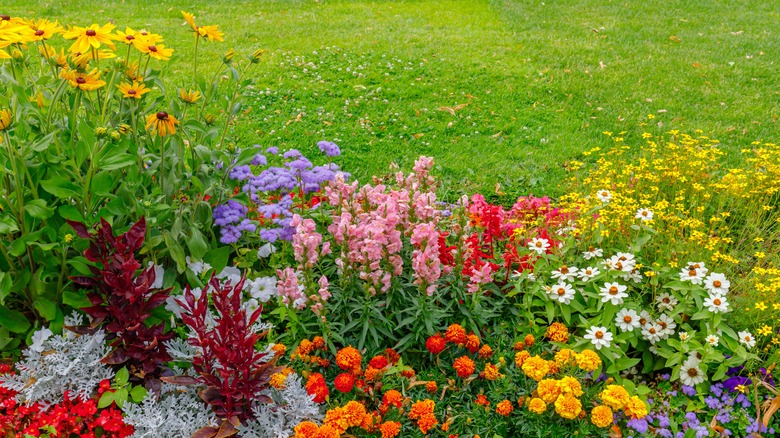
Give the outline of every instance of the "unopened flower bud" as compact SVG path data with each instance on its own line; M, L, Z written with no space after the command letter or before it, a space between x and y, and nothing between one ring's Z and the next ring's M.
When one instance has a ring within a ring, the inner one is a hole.
M108 131L107 132L107 128L103 127L99 127L95 129L95 135L98 137L102 137L106 135Z
M252 63L259 63L260 59L267 51L264 49L259 49L257 50L256 50L251 54L249 58Z
M223 63L228 64L228 65L232 63L232 60L235 54L235 53L234 49L229 49L223 56Z

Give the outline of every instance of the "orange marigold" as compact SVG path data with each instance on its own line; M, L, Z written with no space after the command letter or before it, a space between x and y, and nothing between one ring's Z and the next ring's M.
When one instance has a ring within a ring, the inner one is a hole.
M394 364L398 363L400 359L400 356L394 349L390 348L386 348L384 354L386 356L390 363Z
M467 336L465 346L466 344L466 347L472 354L477 352L479 348L480 344L480 340L478 336L476 334L472 333Z
M518 351L515 355L514 359L515 363L518 368L521 368L526 360L531 356L529 352L524 350L522 351Z
M280 389L284 388L286 379L293 371L290 367L285 367L279 372L272 375L269 384L275 388Z
M435 407L435 402L430 399L424 399L416 402L412 404L409 416L410 419L418 419L426 415L433 415Z
M478 394L475 403L479 405L485 406L489 406L491 404L490 403L487 398L484 394Z
M547 375L549 371L549 363L545 360L538 356L534 356L525 360L522 366L522 370L526 375L534 380L539 381L543 379Z
M326 346L324 338L320 336L315 336L312 342L312 344L313 348L318 349L322 349Z
M538 398L533 398L528 402L528 407L529 411L537 414L541 414L545 412L547 408L547 404L542 399Z
M371 366L370 366L368 367L367 367L364 373L364 377L366 381L374 381L374 380L380 372L380 370L375 368Z
M547 329L545 335L547 338L554 342L564 343L568 342L569 337L569 333L567 328L564 324L557 322L553 322Z
M313 438L317 437L320 427L316 424L309 421L305 421L298 424L294 429L295 434L294 437L297 438Z
M342 370L356 372L360 371L362 356L360 352L353 347L349 346L338 351L336 355L336 363Z
M438 390L438 386L436 381L428 381L426 385L426 390L430 393L434 393Z
M417 421L418 426L420 430L423 434L426 434L438 424L438 421L434 415L430 414L431 415L425 415L420 417Z
M561 390L558 385L557 381L553 379L543 379L538 383L536 391L537 391L538 397L542 399L546 403L553 403L561 394Z
M486 344L482 346L478 352L478 356L483 359L487 359L493 355L493 351L491 347Z
M379 429L381 433L381 438L391 438L395 437L399 435L401 430L401 423L393 421L386 421L380 425Z
M513 345L513 349L516 351L520 351L525 349L525 346L523 342L519 341Z
M586 371L593 371L599 367L602 363L597 353L591 350L584 350L584 351L576 355L575 358L578 367Z
M382 404L385 406L394 406L400 408L402 404L403 400L403 396L399 391L395 390L388 390L383 394Z
M474 373L475 369L475 365L472 359L466 356L462 356L455 360L453 366L456 371L457 375L462 378L468 377Z
M442 337L438 334L431 336L427 339L426 343L426 347L430 353L435 355L441 353L445 349L447 341Z
M303 339L300 343L296 349L299 355L304 356L309 355L312 351L314 346L313 346L312 342L307 339Z
M315 396L313 400L316 403L323 403L329 395L329 391L325 380L323 375L319 373L312 373L308 378L305 386L308 394Z
M498 367L490 363L489 363L485 365L485 368L483 374L485 379L493 381L494 380L496 380L502 376L499 371Z
M555 361L559 367L563 367L573 361L576 354L573 350L566 348L559 350L555 355Z
M350 392L353 388L355 383L355 378L353 374L349 373L340 373L334 380L334 385L335 389L344 393Z
M577 417L582 411L582 405L579 399L569 394L562 394L555 402L555 411L562 417L571 420Z
M415 370L410 367L407 367L402 370L401 375L406 378L411 378L415 376L416 374Z
M535 341L535 337L531 334L529 334L525 336L524 340L524 344L528 347L532 346L533 345Z
M286 351L286 347L284 344L278 343L276 345L275 343L271 349L274 353L276 357L280 357L284 355Z
M389 364L388 359L384 356L379 355L381 356L376 356L371 359L369 363L370 366L379 370L383 369L384 368Z
M457 344L462 344L466 342L466 332L464 328L458 324L453 324L448 327L445 333L445 339L449 342Z
M496 412L501 415L506 417L508 416L513 412L514 408L512 404L509 400L503 400L496 405Z
M558 386L563 394L571 394L577 397L582 396L583 392L581 384L579 380L570 376L566 376L558 381Z
M592 409L591 415L591 422L598 427L602 428L606 428L613 424L613 418L614 420L613 411L609 407L605 406L597 406Z

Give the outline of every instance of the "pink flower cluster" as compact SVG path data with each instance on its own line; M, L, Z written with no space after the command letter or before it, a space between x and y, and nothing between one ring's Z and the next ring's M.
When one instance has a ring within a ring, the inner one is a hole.
M341 250L336 262L342 273L353 273L366 282L368 290L374 295L377 291L386 292L391 288L393 278L402 275L403 263L401 256L404 235L409 236L418 224L429 222L434 232L439 213L436 208L436 199L434 181L429 172L433 162L432 158L422 157L415 163L415 172L406 177L401 173L395 176L399 189L392 189L382 184L358 186L357 182L348 185L340 175L324 189L329 204L334 207L332 214L333 222L327 229ZM420 262L412 265L417 277L435 281L440 275L440 267L434 268L432 263L421 263L432 255L434 247L438 252L438 239L424 239L420 233L419 240L427 243L428 249L420 247ZM424 270L417 274L417 268ZM438 268L439 274L433 276Z
M490 283L492 280L492 266L488 263L484 263L480 269L474 269L472 275L469 276L470 281L467 289L469 293L475 293L479 291L480 285Z
M436 288L436 283L442 274L441 263L439 256L439 235L434 222L426 222L416 225L413 229L411 238L411 242L415 247L412 256L412 266L414 273L414 284L420 286L425 289L428 296L432 295Z
M316 225L313 219L303 219L300 215L295 214L291 222L291 226L295 228L296 232L293 237L293 247L295 260L300 264L302 268L311 268L316 264L320 256L330 254L330 242L323 242L323 236L316 231ZM322 249L319 248L322 243Z
M298 309L302 309L306 307L306 296L303 292L295 271L292 267L287 267L283 270L277 270L277 287L278 293L282 298L283 303L287 304L291 304Z

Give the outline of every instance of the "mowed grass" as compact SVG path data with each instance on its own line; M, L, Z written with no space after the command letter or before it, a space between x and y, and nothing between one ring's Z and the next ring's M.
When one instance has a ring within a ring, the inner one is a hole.
M194 39L182 24L181 9L195 14L198 24L218 24L226 33L226 42L200 45L201 72L215 71L222 53L233 47L241 56L261 47L270 51L251 73L257 82L243 102L246 109L229 139L241 148L257 144L301 149L313 154L320 139L334 140L342 146L341 165L365 183L371 175L387 174L392 162L407 170L421 153L435 157L449 198L479 190L505 203L522 194L558 196L563 193L567 162L593 160L582 152L612 143L602 132L623 132L628 144L639 145L644 130L657 133L675 129L691 133L698 129L721 141L736 164L740 149L757 140L779 140L777 119L780 114L780 31L777 27L780 11L769 2L736 0L727 2L694 1L634 2L601 0L561 1L422 1L125 1L48 1L6 0L0 12L14 16L43 17L77 25L111 22L164 34L166 45L175 49L174 60L164 65L176 86L190 86Z

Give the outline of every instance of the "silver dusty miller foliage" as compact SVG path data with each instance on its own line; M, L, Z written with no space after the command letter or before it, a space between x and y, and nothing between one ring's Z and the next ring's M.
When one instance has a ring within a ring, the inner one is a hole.
M318 404L313 401L314 396L308 394L301 381L300 377L291 373L286 379L284 388L280 390L272 388L268 394L272 399L274 403L259 403L253 406L254 419L247 422L245 426L238 426L239 433L242 438L287 438L294 434L294 427L303 421L315 421L323 417Z
M190 437L194 432L203 427L216 424L215 417L209 406L204 403L197 395L197 388L184 389L180 386L164 384L162 393L158 399L150 392L140 404L127 403L124 407L125 422L133 426L135 431L131 438L171 438Z
M17 391L17 401L21 403L39 403L45 407L61 402L66 391L70 392L71 396L76 396L85 401L92 397L101 380L113 378L114 372L100 361L108 354L109 348L105 341L105 334L101 329L90 335L79 335L65 329L62 335L55 335L47 328L42 328L33 335L33 344L23 352L24 358L16 364L18 374L0 376L0 386ZM75 314L64 321L66 325L81 325L81 315Z

